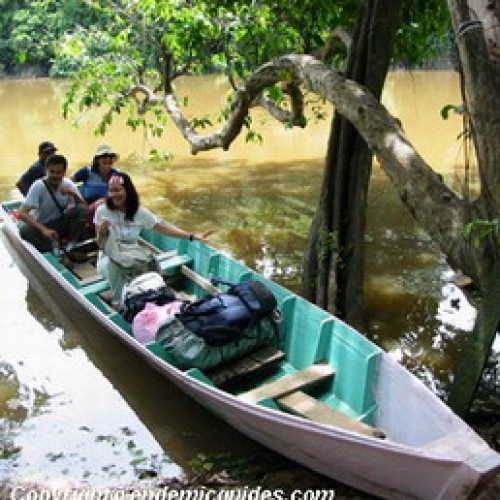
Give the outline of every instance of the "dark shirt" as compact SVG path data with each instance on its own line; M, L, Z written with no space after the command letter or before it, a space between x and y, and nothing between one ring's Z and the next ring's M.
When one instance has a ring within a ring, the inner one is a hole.
M106 196L108 191L108 180L103 178L99 173L92 171L90 167L83 167L73 174L71 178L73 182L82 183L80 190L84 198L88 203L92 203L97 200ZM109 176L119 172L117 168L112 167L110 171Z
M19 180L21 184L19 188L24 197L26 196L29 189L35 180L42 178L46 175L46 172L43 159L38 159L20 178Z

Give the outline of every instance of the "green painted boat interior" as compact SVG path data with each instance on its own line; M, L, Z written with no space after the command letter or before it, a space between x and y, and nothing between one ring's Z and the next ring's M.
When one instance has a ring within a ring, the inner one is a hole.
M152 230L143 230L141 237L167 257L162 263L162 272L173 288L198 298L208 293L205 289L181 273L181 266L187 266L204 278L218 277L233 283L238 283L253 278L264 283L275 294L281 313L279 325L279 349L285 353L285 358L277 362L264 378L249 378L229 390L236 394L249 390L257 386L296 372L317 363L327 362L335 371L334 377L303 391L349 416L368 424L373 424L376 407L373 390L377 375L378 363L382 350L348 325L294 293L254 271L228 256L200 242L191 242L162 235ZM44 253L43 257L65 280L113 323L131 335L131 325L119 314L110 308L101 295L109 288L104 277L88 284L62 265L52 253ZM149 352L170 364L174 364L160 344L153 342L145 346ZM213 384L208 375L196 367L184 371L187 375L206 384ZM19 207L20 201L3 203L5 211L12 212ZM277 403L267 398L256 403L263 406L278 409Z

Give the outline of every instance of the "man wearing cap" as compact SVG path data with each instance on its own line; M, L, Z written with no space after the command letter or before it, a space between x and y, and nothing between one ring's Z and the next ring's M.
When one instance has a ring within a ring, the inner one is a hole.
M43 141L38 148L38 160L20 177L16 183L16 186L24 197L26 196L29 189L35 180L42 178L46 175L45 163L47 159L55 153L57 149L53 143L48 141Z

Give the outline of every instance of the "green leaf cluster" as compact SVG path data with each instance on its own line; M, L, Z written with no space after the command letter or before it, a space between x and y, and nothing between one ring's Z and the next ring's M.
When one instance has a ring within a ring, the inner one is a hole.
M98 21L92 10L86 3L79 0L0 0L0 7L2 11L2 23L0 23L0 69L7 73L16 73L28 68L38 68L39 73L46 74L50 73L55 57L55 49L65 33L72 30L80 24L90 25Z
M406 67L415 67L423 64L441 53L448 54L452 47L451 30L451 23L447 3L442 0L414 0L410 2L404 2L402 17L396 37L395 52L393 58L395 64L402 65Z
M287 53L312 53L322 48L334 29L340 27L351 29L362 4L361 0L342 0L332 3L319 0L290 0L286 2L271 0L163 0L1 0L5 19L0 29L0 70L13 71L34 65L52 76L72 78L72 82L63 109L64 117L96 106L102 110L102 118L97 131L104 134L117 113L126 113L128 124L134 129L142 127L155 137L162 134L166 121L164 107L143 102L143 107L127 98L128 89L142 83L160 95L172 92L177 76L217 72L225 72L235 80L243 79L257 67L277 56ZM397 58L409 64L417 64L443 45L448 30L447 5L441 0L419 0L406 4L399 33ZM276 87L268 90L268 97L280 105L286 102L281 89ZM340 45L328 62L338 64L346 56ZM260 135L246 124L248 140L261 141ZM199 118L192 121L194 127L204 127L210 124L207 118ZM320 112L313 109L313 116L321 120Z
M493 236L497 239L500 235L500 218L496 218L491 220L478 219L466 225L463 230L463 234L465 238L471 240L475 246L479 246L484 240L486 238Z

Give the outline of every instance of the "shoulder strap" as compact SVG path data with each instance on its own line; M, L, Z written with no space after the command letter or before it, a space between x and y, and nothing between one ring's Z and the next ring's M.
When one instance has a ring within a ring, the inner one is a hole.
M57 200L51 188L48 184L46 180L42 180L45 185L47 189L55 204L62 214L65 211Z

